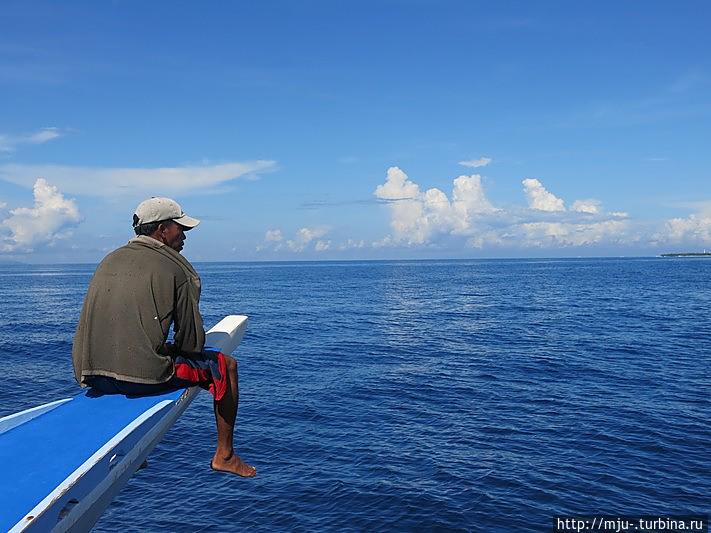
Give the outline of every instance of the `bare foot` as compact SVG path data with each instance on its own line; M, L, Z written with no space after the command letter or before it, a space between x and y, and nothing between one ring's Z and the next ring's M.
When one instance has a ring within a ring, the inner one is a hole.
M256 476L256 468L246 463L237 455L233 454L227 459L223 459L216 454L213 458L210 465L213 470L223 472L232 473L242 477L252 477Z

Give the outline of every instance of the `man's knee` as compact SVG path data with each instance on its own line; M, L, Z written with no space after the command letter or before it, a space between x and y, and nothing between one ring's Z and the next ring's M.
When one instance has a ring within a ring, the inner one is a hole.
M224 355L225 359L227 371L231 374L236 376L237 374L238 367L237 360L229 355Z

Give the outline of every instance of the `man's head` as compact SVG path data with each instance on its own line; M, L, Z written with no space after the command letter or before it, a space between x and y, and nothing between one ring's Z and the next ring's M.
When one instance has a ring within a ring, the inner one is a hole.
M185 237L185 232L197 226L200 221L185 214L179 204L173 200L167 198L155 197L144 201L137 207L133 216L133 225L136 235L148 235L179 252L182 250Z

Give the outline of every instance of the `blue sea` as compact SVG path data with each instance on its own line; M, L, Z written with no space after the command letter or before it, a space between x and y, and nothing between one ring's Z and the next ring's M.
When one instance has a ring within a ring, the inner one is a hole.
M149 457L149 467L137 473L97 523L96 532L132 531L341 530L550 531L555 515L656 515L709 514L711 503L711 259L621 259L256 263L197 263L203 281L202 312L208 327L227 314L249 314L250 327L238 351L241 393L236 440L239 454L259 468L252 481L213 472L208 468L216 436L210 395L203 392ZM0 391L0 416L78 393L71 367L71 340L94 265L0 266L0 371L6 377Z

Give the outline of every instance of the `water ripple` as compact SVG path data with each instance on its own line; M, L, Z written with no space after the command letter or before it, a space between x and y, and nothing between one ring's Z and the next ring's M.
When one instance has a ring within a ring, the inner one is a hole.
M239 452L258 466L259 477L248 481L212 473L207 465L215 439L210 398L201 394L151 455L149 468L136 474L97 524L96 531L124 531L353 530L542 531L560 514L705 514L711 507L709 393L711 295L705 288L711 261L574 260L198 265L204 285L202 311L208 324L231 312L251 315L250 329L236 355L240 361L241 397L237 441ZM70 361L71 341L91 266L0 267L2 314L0 371L12 377L1 392L3 414L75 393Z

